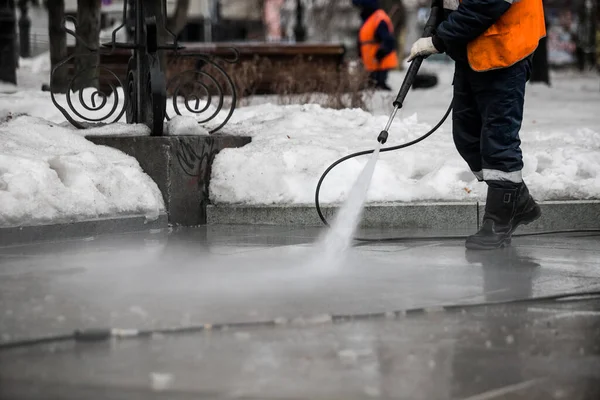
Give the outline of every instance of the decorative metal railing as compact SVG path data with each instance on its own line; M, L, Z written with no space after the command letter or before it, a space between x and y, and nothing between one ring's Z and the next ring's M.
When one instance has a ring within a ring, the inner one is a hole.
M66 17L63 28L89 51L84 54L74 52L52 69L53 77L60 68L70 68L77 57L97 54L99 61L92 67L85 70L77 70L71 75L66 90L50 86L51 97L54 104L71 124L80 129L121 121L125 114L127 123L142 123L148 126L155 137L163 135L164 121L185 113L196 116L200 125L213 121L209 130L211 134L220 130L230 119L235 109L237 98L236 88L233 81L216 57L203 53L181 52L186 48L179 45L175 34L163 22L163 28L171 38L171 43L160 44L156 15L152 15L151 0L125 0L123 8L123 22L112 31L112 40L95 49L87 44L74 30L67 28L67 20L77 26L76 18ZM101 65L100 57L114 54L119 49L132 50L124 80L107 65ZM178 72L167 81L166 72L162 69L159 54L161 50L170 51L171 58L192 60L194 68ZM101 79L102 75L112 78L107 81L108 91L90 84L91 92L79 81L88 74L90 68L94 70L93 81ZM133 41L125 43L117 41L117 32L126 27L129 15L134 18ZM227 63L237 63L239 56L237 50L232 48L232 57L219 59ZM170 116L167 109L167 95L172 95L172 111ZM162 21L166 21L166 1L162 1ZM60 103L58 95L64 95L67 100ZM123 94L119 95L119 87L123 88Z

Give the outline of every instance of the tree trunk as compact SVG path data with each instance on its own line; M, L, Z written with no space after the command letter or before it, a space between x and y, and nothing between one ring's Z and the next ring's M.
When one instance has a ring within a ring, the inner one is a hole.
M19 35L20 53L20 57L27 58L31 57L30 44L30 36L31 20L28 15L29 7L29 0L18 0L18 6L20 10L19 27Z
M177 0L175 12L173 18L171 18L169 22L168 27L175 35L179 35L187 25L189 9L190 5L190 0Z
M14 0L0 0L0 81L17 84L16 71L17 66L16 25L16 13Z
M99 55L97 51L99 47L101 0L77 0L77 24L76 33L81 37L85 44L77 40L76 49L77 56L75 58L75 73L78 77L74 82L73 88L74 92L87 87L99 88L98 70L97 66L99 62ZM91 47L88 50L87 46Z
M52 6L47 7L48 13L48 17L51 69L67 58L67 46L66 33L63 28L63 23L65 7L64 0L52 0ZM58 69L55 74L51 76L51 88L53 92L60 93L65 93L68 87L68 72L67 65Z

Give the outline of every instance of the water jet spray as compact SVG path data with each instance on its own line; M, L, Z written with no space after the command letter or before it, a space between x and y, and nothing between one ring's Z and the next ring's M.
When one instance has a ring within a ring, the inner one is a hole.
M326 226L330 226L322 213L319 203L319 194L323 180L332 169L339 164L351 158L373 153L372 157L351 190L348 199L341 209L336 218L336 224L325 239L325 243L334 243L329 247L343 249L347 248L360 218L378 155L381 152L392 151L411 146L427 138L443 124L449 115L452 105L449 108L442 120L430 131L416 140L402 145L381 149L388 139L390 127L398 112L403 106L405 98L410 90L425 57L420 55L411 62L400 89L393 103L394 108L384 128L380 133L377 139L378 143L376 149L355 153L342 158L334 163L324 172L319 181L316 189L315 198L316 208L321 220ZM443 13L443 0L433 0L430 15L424 28L423 37L429 37L433 35L437 26L441 21Z

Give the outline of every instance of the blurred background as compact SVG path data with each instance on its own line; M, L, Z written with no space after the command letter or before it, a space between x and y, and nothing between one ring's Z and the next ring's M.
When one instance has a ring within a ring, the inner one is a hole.
M357 10L352 6L351 0L166 0L169 17L173 18L176 13L185 14L176 28L180 40L187 42L268 41L294 42L301 41L344 44L350 56L356 49L356 35L361 23ZM597 49L600 38L600 0L544 0L548 29L548 59L551 67L572 67L585 68L586 63L598 65ZM399 44L406 55L412 43L421 33L422 25L427 17L430 4L429 0L381 0L380 4L392 18L396 33L403 40ZM19 8L27 7L31 24L29 35L31 56L35 56L49 50L48 19L48 6L59 7L62 1L29 0L16 2ZM122 22L123 0L101 0L101 25L104 31ZM76 16L78 0L64 0L65 14ZM297 26L298 13L302 13L300 21L304 26Z
M159 23L174 32L188 54L201 53L225 57L232 46L240 52L240 62L224 67L233 78L240 98L260 94L288 95L301 93L330 92L357 93L369 86L369 74L361 72L361 61L357 49L357 36L362 24L359 11L350 0L161 0L143 0L144 4L159 10L166 6L167 13ZM133 42L135 26L133 11L136 1L128 0L128 12L124 16L124 0L0 0L0 81L38 86L49 81L51 68L72 53L86 50L71 34L66 34L60 25L66 15L80 20L78 28L71 22L66 23L67 28L77 32L91 48L101 48L114 37L117 42ZM544 0L548 33L535 53L533 81L551 85L551 72L555 70L597 75L600 71L600 0ZM403 61L412 44L421 34L430 9L430 0L379 0L379 4L391 17L398 56ZM119 49L111 55L101 54L95 62L108 67L121 78L125 75L130 50ZM182 69L201 66L175 58L168 49L161 56L167 78L177 75ZM439 82L435 68L421 71L414 88L434 88ZM341 101L338 96L328 105L338 108L363 106L361 95L350 96ZM79 64L76 59L68 72L51 77L58 91L72 75ZM440 64L452 64L445 55L436 55L427 60ZM33 73L17 79L19 63ZM396 91L400 74L395 74L390 89ZM172 38L163 32L163 43L172 43ZM405 70L406 63L401 61L397 71ZM100 73L100 81L113 79Z

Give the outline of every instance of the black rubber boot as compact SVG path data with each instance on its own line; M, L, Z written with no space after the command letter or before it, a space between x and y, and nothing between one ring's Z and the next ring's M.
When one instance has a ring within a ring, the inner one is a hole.
M519 187L516 211L512 223L513 228L511 234L521 225L528 225L541 217L541 209L530 194L528 189L524 182Z
M467 249L478 250L491 250L501 248L510 245L512 235L519 225L532 223L542 215L539 207L531 196L525 184L499 181L488 181L488 188L485 213L482 226L476 234L467 238L466 243Z

